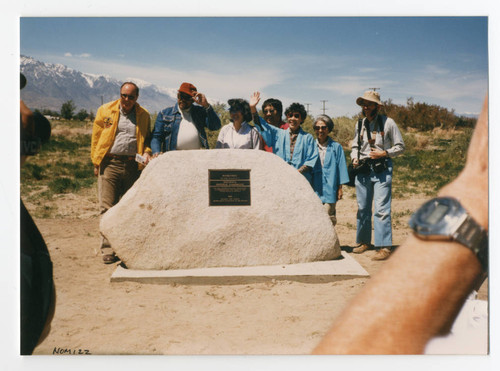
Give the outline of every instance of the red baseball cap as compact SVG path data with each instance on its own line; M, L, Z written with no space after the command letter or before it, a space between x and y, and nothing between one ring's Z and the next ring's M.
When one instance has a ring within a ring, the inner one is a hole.
M185 82L183 82L180 87L178 91L189 95L192 97L194 97L197 93L197 89L193 84Z

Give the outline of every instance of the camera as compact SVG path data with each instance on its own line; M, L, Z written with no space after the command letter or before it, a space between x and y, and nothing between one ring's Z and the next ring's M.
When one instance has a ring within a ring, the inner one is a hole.
M386 170L387 169L386 160L387 159L383 158L381 159L377 159L372 161L371 165L372 169L375 173L380 173Z

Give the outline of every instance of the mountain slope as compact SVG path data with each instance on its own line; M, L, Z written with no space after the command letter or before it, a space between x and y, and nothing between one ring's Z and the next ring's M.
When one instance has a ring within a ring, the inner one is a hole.
M72 99L77 108L75 113L82 109L96 113L97 109L102 103L118 99L120 86L124 82L107 76L83 73L60 64L51 64L42 62L28 56L21 56L20 65L20 70L26 77L28 82L26 86L21 92L21 99L32 109L47 109L60 111L62 103ZM176 102L176 89L170 89L162 88L144 81L130 79L140 87L139 103L152 113L156 112Z

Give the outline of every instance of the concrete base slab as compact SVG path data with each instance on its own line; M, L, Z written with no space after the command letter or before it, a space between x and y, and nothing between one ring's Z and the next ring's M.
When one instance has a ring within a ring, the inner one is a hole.
M174 270L130 270L119 265L110 278L111 282L119 282L130 281L155 284L170 283L205 285L217 284L221 285L266 282L272 280L289 280L307 283L322 283L369 276L365 269L353 258L342 250L342 256L336 260L284 265L241 267L224 267Z

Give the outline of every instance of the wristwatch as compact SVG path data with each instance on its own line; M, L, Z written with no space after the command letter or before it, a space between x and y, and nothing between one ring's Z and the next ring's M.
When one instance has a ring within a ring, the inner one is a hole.
M409 224L417 237L427 240L451 240L456 241L473 251L483 267L485 273L488 269L488 232L473 219L462 206L457 199L450 197L439 197L431 200L422 205L410 218Z

